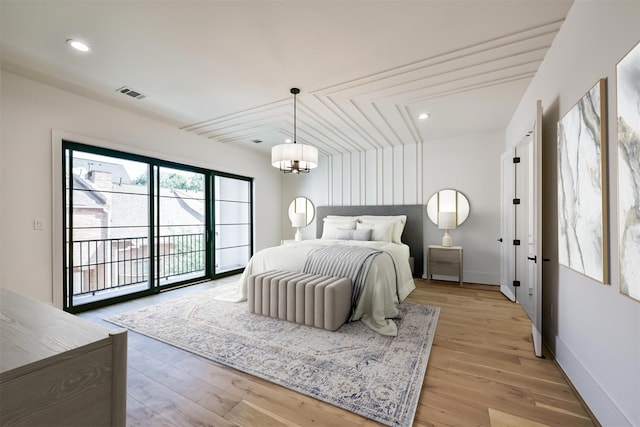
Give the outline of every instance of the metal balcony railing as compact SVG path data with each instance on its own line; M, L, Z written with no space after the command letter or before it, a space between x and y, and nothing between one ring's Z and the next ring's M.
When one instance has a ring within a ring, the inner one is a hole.
M121 238L83 240L73 242L73 296L89 295L97 292L146 283L149 278L149 239L145 237L127 237ZM179 281L186 277L196 277L200 272L204 274L206 263L206 244L205 233L160 236L155 238L155 259L158 278L168 284Z

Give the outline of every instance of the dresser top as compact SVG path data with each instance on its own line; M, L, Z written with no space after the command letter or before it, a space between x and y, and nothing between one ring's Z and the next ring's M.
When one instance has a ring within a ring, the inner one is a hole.
M91 322L68 313L42 302L24 296L4 288L0 288L0 374L5 372L52 357L73 349L94 343L101 340L109 338L109 330Z

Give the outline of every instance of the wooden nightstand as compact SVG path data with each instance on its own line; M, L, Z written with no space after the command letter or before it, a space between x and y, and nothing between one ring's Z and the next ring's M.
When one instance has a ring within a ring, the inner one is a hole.
M430 279L434 275L457 276L462 287L463 279L463 248L460 246L455 246L447 247L436 245L429 245L428 250L428 276Z

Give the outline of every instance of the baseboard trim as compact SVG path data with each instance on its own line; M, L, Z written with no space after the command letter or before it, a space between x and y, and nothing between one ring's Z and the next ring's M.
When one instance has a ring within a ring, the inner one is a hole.
M602 427L602 424L598 420L594 413L591 410L580 394L571 380L558 362L554 354L545 342L543 346L552 357L551 357L554 363L572 390L575 394L585 410L592 420L597 427Z
M552 356L554 361L572 389L573 389L589 415L597 426L603 425L595 414L599 413L604 421L604 425L633 426L633 424L599 383L575 355L553 331L545 327L545 340L544 345ZM553 339L553 348L550 344L548 339Z
M466 269L463 273L464 277L464 282L492 285L496 285L500 283L500 278L496 274L487 272L479 271L466 271Z

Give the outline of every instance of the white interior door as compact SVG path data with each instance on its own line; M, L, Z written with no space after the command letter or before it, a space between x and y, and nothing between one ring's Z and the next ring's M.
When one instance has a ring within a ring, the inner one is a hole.
M541 210L542 194L541 153L542 147L541 128L542 112L541 101L537 101L536 116L532 132L528 133L516 147L502 156L502 214L501 291L510 299L519 303L531 319L534 350L537 356L542 356L542 263ZM515 163L514 158L519 159Z
M521 242L516 251L516 261L517 279L520 283L517 299L532 321L532 332L535 354L540 357L542 353L542 298L541 211L542 189L541 174L541 128L542 112L541 101L537 102L536 119L534 123L533 130L515 149L520 161L516 174L516 191L520 200L520 207L517 211L516 219L517 225L517 235Z
M513 161L515 154L515 148L504 153L501 157L501 235L498 240L501 246L500 252L501 260L500 289L503 294L512 301L516 301L516 289L513 285L513 281L515 276L515 255L512 244L514 237L515 224L513 200L515 193L515 171Z
M532 309L529 315L532 322L532 332L536 357L542 357L542 227L542 102L538 100L536 106L536 118L533 130L533 138L529 148L528 189L528 253L527 257L528 265L527 273L530 288Z

